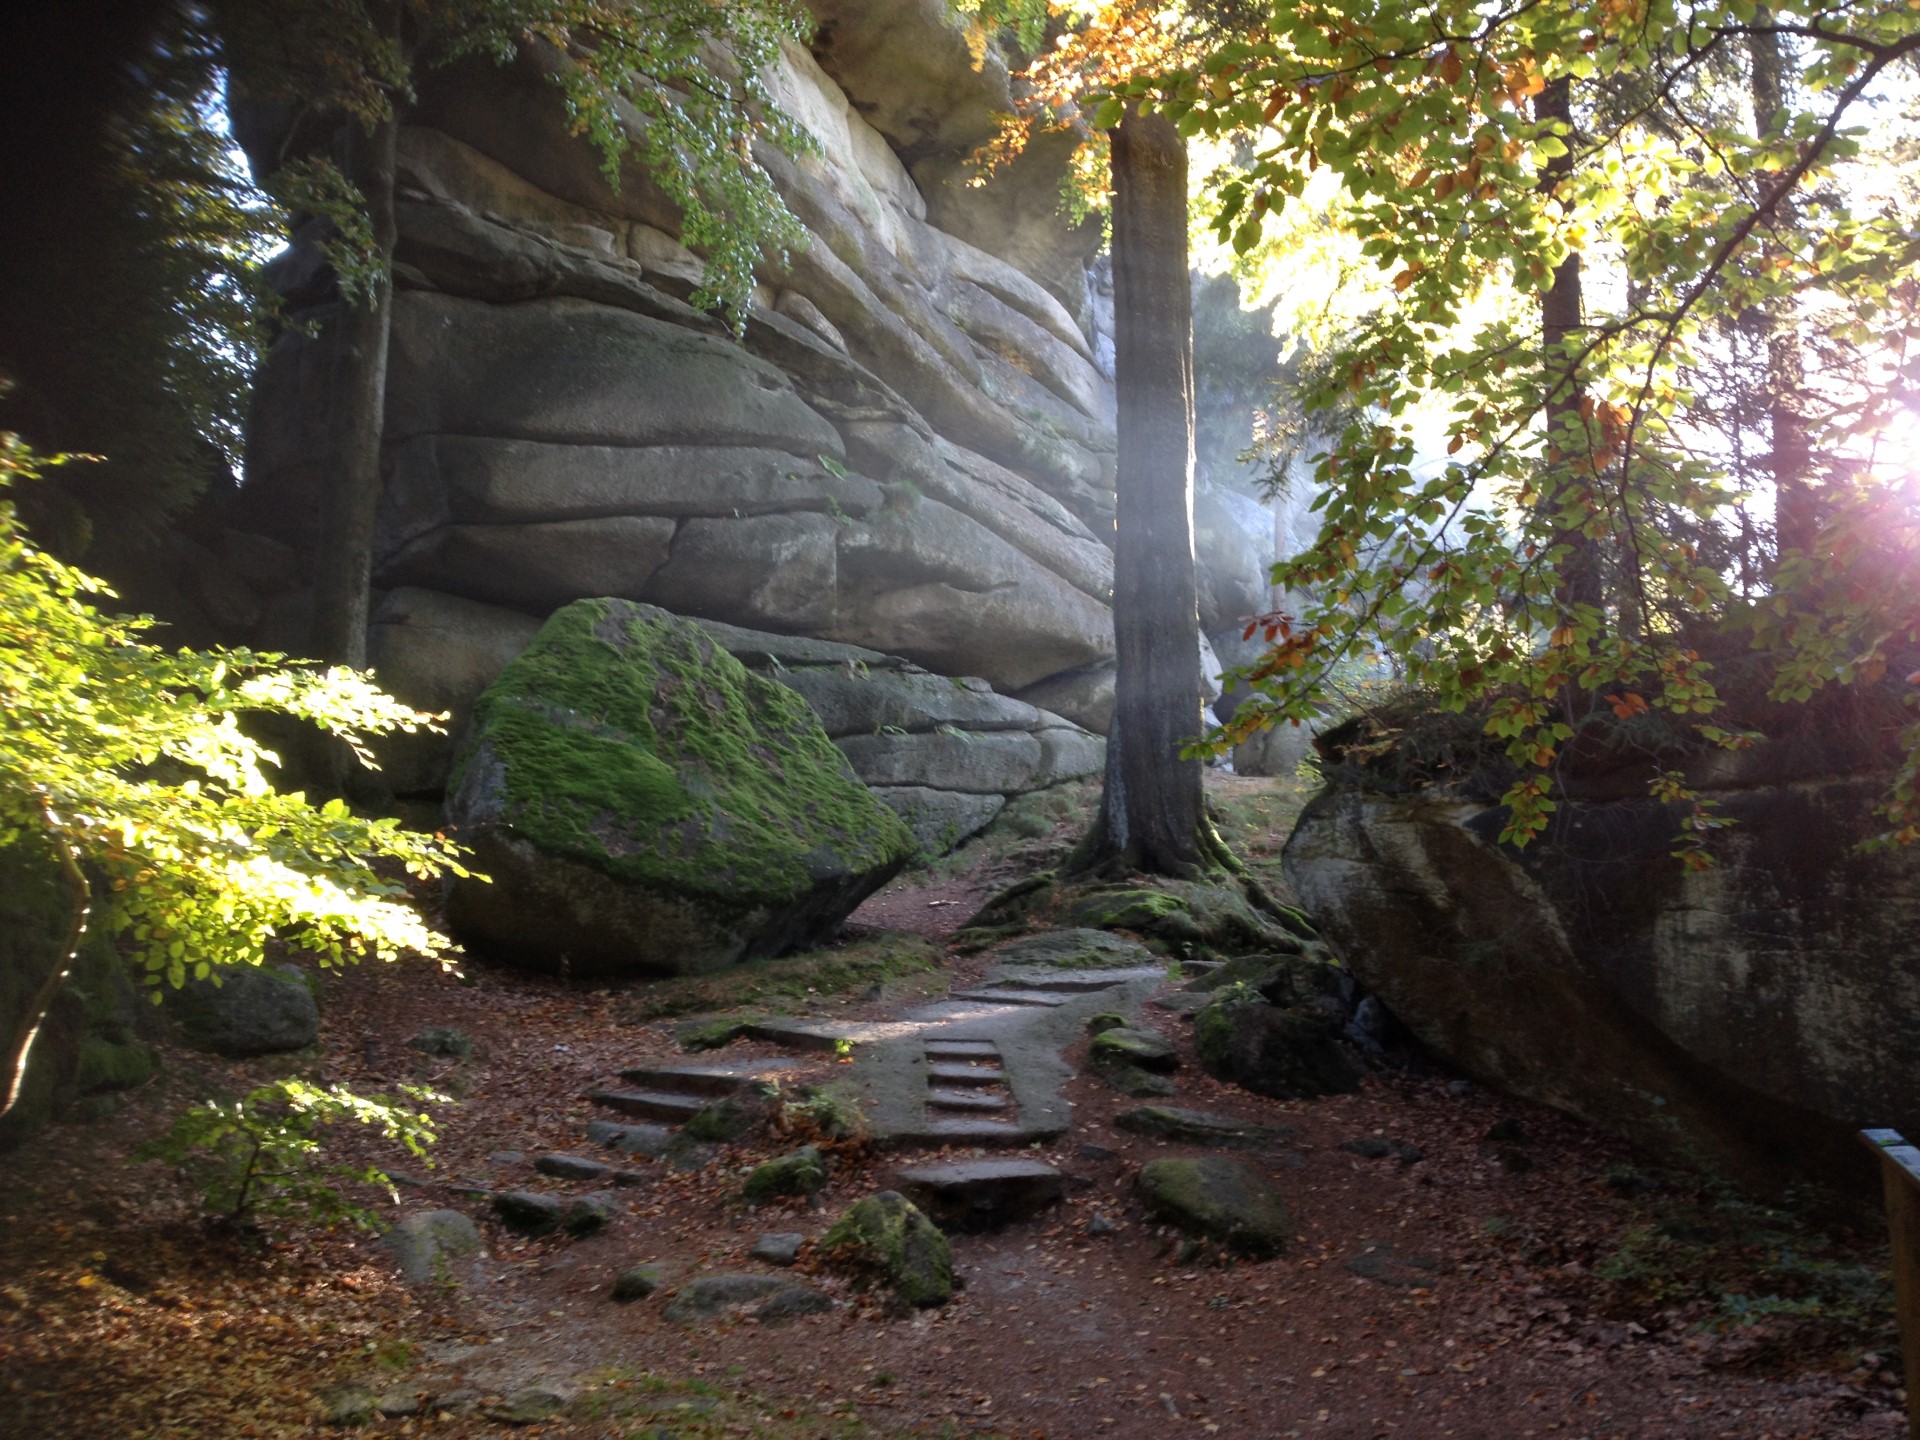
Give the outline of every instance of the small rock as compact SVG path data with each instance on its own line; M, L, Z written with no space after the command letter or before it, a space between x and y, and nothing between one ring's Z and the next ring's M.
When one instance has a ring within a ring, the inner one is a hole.
M622 1271L616 1279L610 1297L615 1302L626 1303L645 1298L656 1292L664 1281L663 1267L651 1262L639 1264Z
M1471 1082L1464 1079L1456 1079L1448 1082L1447 1091L1450 1096L1457 1099L1469 1097L1474 1091L1474 1087Z
M566 1398L554 1391L540 1386L530 1386L514 1392L503 1401L486 1407L484 1413L487 1418L498 1423L517 1426L538 1424L559 1415L567 1406Z
M831 1298L790 1278L764 1275L721 1273L699 1277L682 1286L662 1313L667 1319L682 1323L715 1317L731 1311L746 1310L762 1319L782 1318L811 1313L821 1313L832 1308Z
M818 1248L830 1261L854 1271L861 1278L885 1284L903 1304L913 1308L929 1308L947 1303L954 1289L950 1249L946 1238L925 1214L897 1191L884 1191L857 1202L823 1237Z
M559 1229L566 1210L561 1197L542 1193L525 1191L505 1191L492 1195L493 1208L505 1226L516 1233L531 1237L545 1236Z
M782 1197L814 1195L824 1188L828 1179L825 1155L816 1147L810 1145L758 1165L748 1176L742 1188L741 1197L749 1206L758 1206Z
M1357 1091L1365 1066L1342 1039L1338 1023L1325 1014L1306 1009L1281 1009L1266 1003L1232 999L1215 1001L1195 1016L1194 1041L1200 1065L1211 1076L1274 1099L1307 1099Z
M750 1252L751 1258L770 1264L784 1267L793 1265L797 1259L799 1250L804 1243L805 1236L798 1232L772 1232L760 1236Z
M1495 1122L1484 1134L1483 1139L1489 1143L1523 1145L1532 1144L1532 1138L1519 1121L1509 1117Z
M484 1397L480 1391L465 1386L435 1397L433 1404L434 1412L441 1414L463 1415L472 1412Z
M412 1417L419 1414L426 1408L422 1396L417 1392L395 1388L382 1394L378 1399L377 1408L382 1417L391 1419Z
M1393 1153L1394 1147L1386 1140L1371 1136L1364 1136L1340 1143L1339 1148L1367 1159L1382 1159Z
M1121 1227L1101 1212L1093 1212L1086 1225L1085 1231L1088 1235L1095 1236L1113 1235L1119 1232Z
M1094 1035L1089 1048L1089 1056L1096 1061L1121 1062L1152 1072L1170 1072L1179 1066L1178 1054L1170 1039L1155 1031L1123 1026L1100 1031Z
M1135 1186L1151 1217L1171 1225L1193 1239L1211 1241L1234 1253L1260 1260L1282 1254L1295 1226L1283 1202L1260 1173L1238 1161L1210 1156L1190 1159L1174 1158L1155 1160L1142 1167Z
M490 1153L487 1158L489 1164L504 1168L517 1166L525 1163L525 1153L517 1150L505 1150Z
M1176 1094L1175 1082L1166 1074L1154 1074L1125 1061L1096 1058L1090 1066L1090 1072L1105 1085L1130 1098L1165 1098Z
M607 1121L593 1121L586 1128L586 1137L591 1143L614 1149L623 1154L660 1158L674 1139L674 1132L664 1125L648 1124L631 1124Z
M1117 1158L1118 1152L1109 1147L1091 1142L1084 1142L1078 1148L1078 1154L1082 1159L1101 1161Z
M720 1144L733 1143L769 1126L779 1108L780 1096L777 1086L758 1083L717 1099L689 1116L682 1127L682 1136L694 1142Z
M563 1179L590 1180L598 1179L608 1175L611 1167L602 1162L583 1157L562 1153L552 1153L539 1156L533 1162L534 1169L543 1174Z
M611 1194L597 1193L576 1198L567 1208L559 1223L574 1238L584 1238L603 1230L620 1212L620 1204Z
M481 1249L481 1238L472 1218L458 1211L442 1209L408 1215L383 1237L383 1243L396 1257L403 1277L410 1285L421 1285L452 1279L451 1261L478 1253Z
M1410 1254L1387 1247L1370 1245L1346 1262L1345 1268L1351 1273L1362 1278L1380 1283L1408 1288L1419 1288L1432 1286L1440 1262L1431 1257Z
M318 1393L318 1398L325 1411L325 1424L342 1427L355 1427L370 1424L379 1417L379 1398L366 1386L350 1383L330 1385Z
M408 1042L411 1048L432 1056L464 1059L472 1056L474 1049L472 1040L462 1030L446 1026L428 1026L416 1033Z
M1394 1142L1394 1150L1402 1167L1414 1165L1425 1159L1426 1153L1422 1147L1405 1142Z
M1117 1012L1108 1011L1098 1013L1088 1018L1085 1025L1086 1034L1095 1035L1110 1030L1128 1028L1128 1021L1126 1016Z
M1501 1168L1511 1174L1522 1174L1529 1173L1535 1169L1535 1161L1527 1151L1515 1145L1500 1145L1494 1147L1494 1158Z
M831 1312L835 1307L834 1301L825 1293L811 1287L793 1282L778 1290L758 1304L750 1307L748 1313L763 1322Z
M675 1037L683 1050L694 1053L723 1048L746 1033L757 1017L745 1016L723 1016L692 1019L682 1024L675 1030Z
M319 1010L302 971L292 965L268 966L244 965L220 969L216 979L190 981L183 989L167 993L167 1010L180 1024L186 1042L194 1048L240 1057L300 1050L317 1042L319 1026Z

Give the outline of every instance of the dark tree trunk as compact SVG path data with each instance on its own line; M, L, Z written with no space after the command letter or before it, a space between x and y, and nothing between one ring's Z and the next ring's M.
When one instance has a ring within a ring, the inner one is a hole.
M1189 877L1232 860L1207 819L1200 761L1181 759L1180 748L1203 730L1192 529L1194 391L1187 235L1187 165L1184 141L1171 120L1129 112L1111 135L1118 431L1117 508L1113 606L1117 656L1116 704L1109 736L1102 809L1072 868Z
M362 668L365 664L375 520L382 486L381 457L392 302L391 262L396 238L394 188L398 119L390 118L369 132L348 126L347 172L366 198L378 259L378 272L363 296L341 300L329 323L337 334L327 407L334 449L320 500L320 536L315 571L313 647L316 659Z
M1547 389L1545 409L1549 435L1569 424L1577 425L1585 388L1566 370L1562 350L1583 332L1582 269L1578 253L1570 253L1554 271L1551 286L1541 296L1543 347L1547 360ZM1594 540L1574 530L1556 537L1569 548L1561 573L1557 599L1563 613L1577 606L1602 606L1604 593L1599 547ZM1557 120L1572 130L1571 81L1563 76L1549 83L1535 101L1535 116L1540 121ZM1570 152L1549 159L1542 170L1541 187L1551 192L1572 169L1573 158ZM1578 482L1567 472L1558 491L1560 500ZM1579 455L1565 455L1556 464L1578 461Z
M1774 301L1761 314L1767 344L1767 405L1771 447L1768 465L1775 487L1776 551L1811 551L1819 528L1817 499L1812 481L1809 429L1804 413L1804 366L1788 303ZM1750 36L1751 98L1757 135L1774 135L1783 102L1788 61L1777 35L1763 28L1773 23L1771 13L1763 7L1755 15L1756 32Z

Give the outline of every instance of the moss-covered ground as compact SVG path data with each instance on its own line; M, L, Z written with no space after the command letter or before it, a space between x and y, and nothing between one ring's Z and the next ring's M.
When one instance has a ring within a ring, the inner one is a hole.
M888 994L904 997L943 986L940 949L922 936L885 934L777 959L750 962L713 975L650 983L635 990L627 1002L628 1014L635 1021L747 1009L782 1014L828 997L865 993L877 986Z

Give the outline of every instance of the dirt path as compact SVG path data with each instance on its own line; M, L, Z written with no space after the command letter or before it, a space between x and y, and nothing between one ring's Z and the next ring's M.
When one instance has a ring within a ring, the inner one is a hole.
M1646 1195L1626 1153L1575 1123L1438 1076L1371 1078L1360 1095L1281 1105L1215 1084L1194 1064L1184 1020L1149 1003L1141 1014L1182 1048L1176 1103L1295 1131L1286 1146L1256 1156L1298 1221L1292 1252L1267 1264L1183 1265L1132 1200L1131 1177L1143 1160L1180 1152L1113 1127L1127 1101L1083 1075L1067 1084L1073 1126L1060 1142L1032 1152L1072 1177L1063 1206L998 1235L954 1238L964 1290L944 1309L897 1317L802 1262L802 1277L845 1302L832 1313L773 1324L674 1325L655 1299L619 1306L606 1298L617 1273L644 1260L677 1274L758 1268L747 1252L763 1231L798 1231L813 1239L853 1200L890 1184L896 1156L839 1167L817 1209L791 1202L749 1213L732 1200L744 1167L778 1147L738 1151L693 1174L652 1166L609 1231L585 1240L515 1240L462 1187L565 1187L532 1174L527 1156L582 1148L586 1090L625 1065L682 1059L668 1022L630 1024L626 998L475 968L465 984L422 967L368 968L326 980L327 1077L374 1089L422 1073L466 1092L445 1114L436 1170L405 1207L460 1206L484 1217L485 1279L455 1292L406 1293L377 1241L333 1238L255 1253L196 1231L172 1176L126 1156L178 1101L209 1083L239 1084L272 1068L172 1055L167 1080L95 1127L63 1127L9 1156L0 1203L0 1433L18 1437L319 1435L313 1391L339 1379L438 1397L547 1385L580 1396L569 1413L518 1432L558 1437L952 1435L1040 1437L1585 1437L1863 1440L1903 1433L1877 1300L1846 1324L1781 1294L1749 1296L1750 1324L1725 1326L1724 1286L1781 1284L1781 1240L1764 1247L1693 1191L1674 1183ZM951 876L887 891L858 920L945 939L987 883ZM379 1422L373 1433L468 1436L509 1433L475 1413L427 1413ZM478 1044L473 1062L424 1062L405 1042L426 1024L459 1026ZM1801 1262L1832 1268L1877 1264L1873 1241L1796 1236ZM927 996L818 997L823 1015L879 1019ZM949 955L945 979L958 989L979 979L987 959ZM637 1397L667 1408L657 1417L614 1416ZM728 1058L775 1054L767 1045L735 1044Z

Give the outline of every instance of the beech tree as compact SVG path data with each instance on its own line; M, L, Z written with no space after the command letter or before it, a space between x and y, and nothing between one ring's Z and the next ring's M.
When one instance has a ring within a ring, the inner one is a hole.
M0 846L24 845L56 864L70 894L71 918L63 948L0 1047L0 1117L18 1101L34 1043L91 926L120 936L150 984L180 986L226 964L262 964L275 940L332 965L362 955L437 954L447 945L415 912L389 864L422 879L462 869L459 848L440 836L404 831L392 819L362 819L337 799L321 804L273 789L265 775L277 759L239 725L243 715L276 714L319 724L366 759L366 737L435 721L390 699L353 671L289 665L282 656L244 651L170 651L147 642L153 620L104 612L94 602L114 598L105 584L39 550L16 518L14 499L46 466L12 436L0 433Z
M1161 11L1125 0L1076 14L1076 26L1026 72L1033 89L1024 115L1008 128L1001 147L1013 148L1036 123L1078 127L1095 146L1104 139L1110 162L1111 244L1114 270L1117 437L1116 512L1113 611L1116 646L1116 687L1100 812L1071 863L1075 870L1195 877L1210 870L1241 868L1207 815L1201 760L1186 749L1203 727L1203 686L1197 641L1199 626L1193 544L1194 384L1189 247L1188 167L1185 135L1159 106L1121 94L1122 83L1139 71L1168 67L1195 48L1210 6ZM1029 27L1049 6L1026 6ZM1022 18L1004 5L998 19Z
M1189 133L1243 137L1251 160L1218 194L1217 229L1243 253L1324 167L1342 182L1341 216L1389 283L1379 308L1339 350L1312 404L1350 403L1356 415L1320 463L1322 531L1275 579L1323 597L1306 615L1265 617L1271 652L1252 671L1262 699L1239 710L1221 742L1276 720L1305 719L1334 666L1383 650L1444 709L1476 708L1517 767L1504 838L1523 845L1549 823L1555 765L1583 731L1654 712L1707 743L1740 748L1754 737L1725 724L1703 633L1750 641L1769 666L1772 698L1798 701L1831 684L1876 684L1920 638L1914 571L1920 502L1904 463L1920 336L1913 192L1898 168L1920 131L1892 81L1920 52L1920 14L1892 0L1835 5L1615 0L1488 9L1466 3L1309 2L1280 8L1195 62L1129 81ZM1778 517L1763 586L1743 582L1735 469L1700 385L1729 333L1758 315L1771 325L1769 459ZM1920 839L1913 726L1878 839ZM1683 859L1710 864L1701 843L1715 818L1676 770L1651 782L1688 814Z

